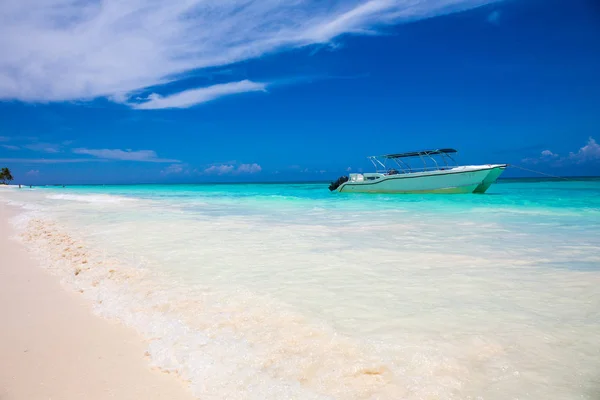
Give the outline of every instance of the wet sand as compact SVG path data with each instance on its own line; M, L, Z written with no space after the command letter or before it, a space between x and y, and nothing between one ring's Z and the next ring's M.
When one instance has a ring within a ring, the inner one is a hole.
M58 400L81 399L155 399L182 400L194 398L185 383L176 377L151 368L145 356L147 344L135 331L120 324L94 315L90 307L78 293L70 292L63 288L56 277L49 274L37 265L22 245L10 238L14 233L8 221L16 212L9 207L0 205L0 400L26 400L49 399Z

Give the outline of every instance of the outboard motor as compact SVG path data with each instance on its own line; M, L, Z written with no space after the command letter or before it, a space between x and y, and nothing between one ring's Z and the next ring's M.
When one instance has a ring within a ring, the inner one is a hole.
M339 178L334 182L333 182L329 185L329 189L330 191L334 191L342 184L348 181L349 179L349 177L345 176L343 176Z

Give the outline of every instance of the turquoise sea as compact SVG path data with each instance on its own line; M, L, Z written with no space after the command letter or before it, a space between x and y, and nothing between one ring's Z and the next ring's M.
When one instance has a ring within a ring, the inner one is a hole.
M135 327L148 341L149 361L162 369L178 373L201 399L598 399L600 387L600 178L563 180L506 180L493 185L486 195L371 195L330 193L326 183L79 186L12 189L0 191L0 200L19 207L22 213L13 220L22 240L36 253L44 266L95 304L96 311Z

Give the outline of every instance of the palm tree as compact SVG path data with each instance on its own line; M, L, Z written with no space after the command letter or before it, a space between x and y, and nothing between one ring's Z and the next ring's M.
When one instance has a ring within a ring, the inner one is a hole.
M0 170L0 179L4 185L10 182L14 179L9 169L10 168L5 167Z

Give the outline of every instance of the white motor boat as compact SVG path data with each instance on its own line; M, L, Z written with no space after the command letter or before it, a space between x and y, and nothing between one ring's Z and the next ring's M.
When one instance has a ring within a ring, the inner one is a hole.
M498 178L507 166L507 164L494 164L458 166L451 155L458 152L454 149L439 149L368 157L375 167L376 173L354 173L341 177L328 187L332 191L347 193L474 193L485 193L488 189ZM418 168L411 167L407 160L420 158L425 166ZM388 167L388 163L395 163L393 168Z

